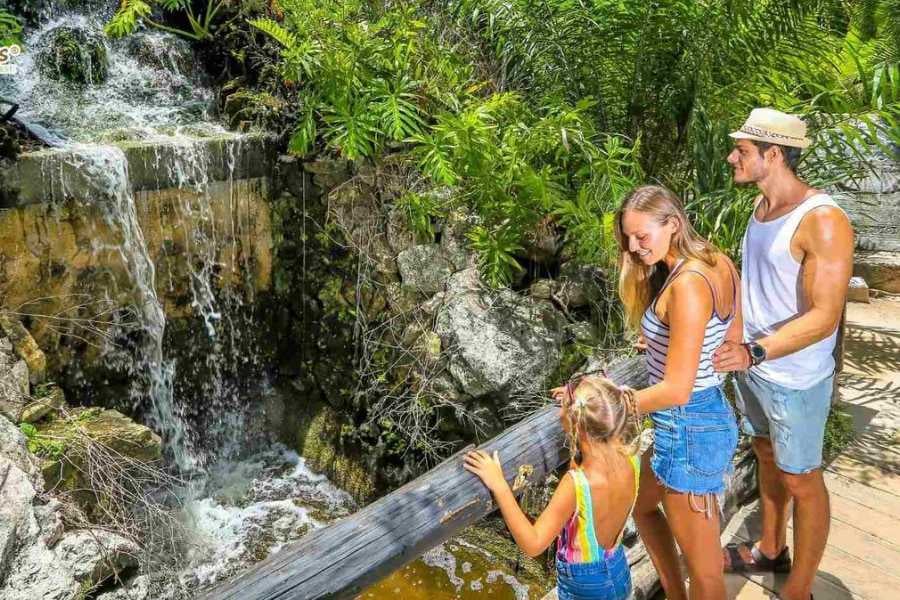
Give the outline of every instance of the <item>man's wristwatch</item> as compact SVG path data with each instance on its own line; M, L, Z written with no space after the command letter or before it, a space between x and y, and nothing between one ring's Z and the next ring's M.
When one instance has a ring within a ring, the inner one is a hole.
M750 341L752 342L744 343L743 345L747 351L750 358L751 366L757 366L766 359L767 352L765 348L756 342Z

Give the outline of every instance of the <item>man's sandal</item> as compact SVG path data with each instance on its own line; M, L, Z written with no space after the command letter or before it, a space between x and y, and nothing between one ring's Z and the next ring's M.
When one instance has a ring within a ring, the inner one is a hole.
M755 544L751 542L743 542L739 544L731 543L724 547L728 555L728 562L725 566L725 572L738 573L756 573L763 572L788 573L791 568L791 560L789 551L786 546L774 559L769 558L759 551ZM748 549L751 560L746 562L740 552L741 547Z

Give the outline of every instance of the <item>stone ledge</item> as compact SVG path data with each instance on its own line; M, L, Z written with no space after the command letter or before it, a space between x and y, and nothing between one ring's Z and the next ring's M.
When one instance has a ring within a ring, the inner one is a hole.
M277 147L272 138L262 134L230 134L209 138L175 138L153 141L126 142L112 145L124 151L128 164L128 173L132 191L144 191L183 187L191 187L212 182L269 177L277 157ZM37 203L76 200L89 202L103 196L108 181L99 181L84 169L88 149L96 150L99 146L77 146L63 149L47 149L24 154L10 167L0 171L0 179L5 179L8 187L14 190L13 199L0 209Z
M892 293L900 293L900 252L881 251L871 252L857 251L854 258L854 265L853 274L863 278L870 288Z

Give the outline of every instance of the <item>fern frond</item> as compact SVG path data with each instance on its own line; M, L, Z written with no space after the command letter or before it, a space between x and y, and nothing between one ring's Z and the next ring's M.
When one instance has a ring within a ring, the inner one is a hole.
M250 25L272 38L286 49L290 50L296 47L298 43L297 35L283 27L277 22L269 18L249 19L248 22Z

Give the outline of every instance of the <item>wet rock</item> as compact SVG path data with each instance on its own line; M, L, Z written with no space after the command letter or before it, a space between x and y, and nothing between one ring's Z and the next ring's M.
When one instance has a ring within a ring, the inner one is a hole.
M57 558L72 575L76 581L95 583L104 581L111 576L137 565L136 557L139 550L135 543L115 533L99 530L67 532L54 548Z
M35 486L40 490L41 480L39 465L37 459L28 451L26 438L20 429L6 419L0 418L0 456L11 462L14 467L25 472Z
M303 168L308 172L313 174L314 183L322 190L327 192L350 179L350 162L342 159L321 159L303 163Z
M117 411L93 408L71 413L67 418L37 423L37 432L41 440L47 440L49 445L45 450L41 470L47 489L68 493L81 509L89 514L93 514L100 499L95 494L90 482L92 469L98 466L94 463L88 464L87 450L91 442L98 443L121 456L123 461L130 460L142 462L154 462L161 458L161 438L147 427L134 422ZM127 464L120 464L119 468L127 468Z
M470 269L451 276L447 285L447 299L437 313L435 330L450 353L449 371L463 392L473 397L489 395L536 394L555 369L560 357L560 350L564 336L564 317L553 308L505 289L493 291L481 288L476 270Z
M97 84L106 80L108 73L108 63L107 50L102 36L86 30L61 25L47 34L47 45L38 55L39 66L43 75L52 79L78 84Z
M9 339L17 355L26 362L29 372L30 383L37 385L43 382L46 377L47 360L45 355L29 332L15 316L5 311L0 311L0 327Z
M32 503L36 494L36 490L25 472L14 465L12 461L0 454L0 573L7 572L9 564L16 549L18 539L20 532L27 524L32 508ZM0 575L0 584L2 584L2 575Z
M429 294L441 291L445 288L446 281L456 270L455 265L440 246L436 244L429 244L416 246L400 253L397 257L401 280L404 287L423 293Z
M28 367L25 361L18 358L13 352L13 348L8 338L0 338L0 414L15 423L20 420L23 410L30 400L29 394L30 388Z
M65 397L63 390L57 386L53 386L42 396L27 405L24 409L21 415L21 421L27 423L35 423L42 419L49 414L54 414L61 409L66 406Z

